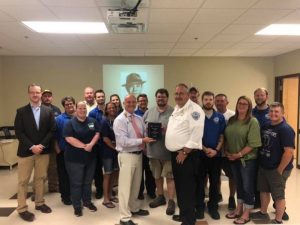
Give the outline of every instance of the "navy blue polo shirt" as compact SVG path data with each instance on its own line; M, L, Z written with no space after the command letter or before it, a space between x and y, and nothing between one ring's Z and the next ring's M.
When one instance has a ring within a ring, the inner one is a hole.
M106 137L110 139L113 142L111 143L115 143L115 135L113 129L113 121L110 121L108 118L104 117L103 118L101 122L101 132L102 138ZM117 157L117 151L114 149L112 149L107 145L103 141L102 156L104 158L106 158L111 159Z
M80 121L76 118L78 117L74 117L69 121L67 122L64 128L63 133L63 137L73 137L77 139L83 143L86 144L90 143L93 138L97 132L99 133L100 131L98 122L95 119L87 117L85 121ZM80 163L86 163L95 158L96 151L97 149L95 145L93 149L90 153L84 150L85 149L75 147L67 143L65 151L65 160Z
M263 110L259 110L256 105L256 107L254 107L252 111L252 115L257 119L259 123L261 128L265 126L268 123L270 123L269 114L268 116L269 112L270 109L269 106L265 109Z
M64 151L66 147L66 143L67 144L64 137L63 136L63 131L64 127L68 121L72 118L72 116L67 114L68 113L63 113L55 118L56 120L56 131L55 136L58 143L59 147L61 151Z
M143 116L145 112L143 111L138 107L134 112L134 114L139 115L137 116L143 117Z
M259 163L262 168L267 169L276 169L279 165L281 161L282 156L284 152L284 147L288 147L295 148L295 142L294 144L295 137L295 133L293 129L287 124L285 120L280 123L276 125L268 124L262 128L261 134L262 140L262 146L259 150ZM292 163L293 159L292 159L284 170L291 170L293 167Z
M209 119L206 115L205 118L204 131L202 141L203 145L208 148L216 149L216 148L218 144L220 135L223 135L226 126L226 122L224 117L221 113L214 111L211 117ZM221 152L219 151L216 156L221 156ZM204 151L203 154L205 154Z
M103 116L103 111L101 110L97 107L95 108L89 112L88 117L89 117L93 118L97 120L98 124L100 124Z

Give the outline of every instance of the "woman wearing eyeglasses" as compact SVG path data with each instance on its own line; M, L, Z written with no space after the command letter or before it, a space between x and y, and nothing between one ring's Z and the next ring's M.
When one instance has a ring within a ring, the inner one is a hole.
M234 116L230 118L227 126L225 130L226 146L225 153L231 163L232 170L236 185L237 191L237 199L238 205L235 211L231 212L226 215L226 218L231 219L235 219L233 224L244 224L250 221L250 213L254 206L254 185L256 177L255 172L256 167L257 149L261 146L260 129L258 121L252 115L252 102L247 96L240 96L238 99Z

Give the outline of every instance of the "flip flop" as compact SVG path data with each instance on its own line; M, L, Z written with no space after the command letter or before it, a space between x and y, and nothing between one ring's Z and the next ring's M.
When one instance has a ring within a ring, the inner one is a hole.
M110 198L110 200L111 201L115 203L119 203L119 201L117 197L114 197Z
M245 224L249 222L250 220L250 218L246 219L245 219L241 217L237 219L232 223L237 224Z
M224 216L228 219L235 219L240 218L241 215L238 215L234 212L232 212L227 214Z
M107 203L104 202L101 204L108 208L115 208L116 206L111 202L105 202Z

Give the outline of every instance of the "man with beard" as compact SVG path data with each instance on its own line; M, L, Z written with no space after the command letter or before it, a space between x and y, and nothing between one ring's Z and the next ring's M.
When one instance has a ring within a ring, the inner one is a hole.
M214 93L209 91L205 91L202 95L202 102L203 108L205 115L205 120L204 131L202 140L203 146L203 151L198 153L200 156L200 160L198 172L199 174L199 179L197 183L197 192L198 194L196 198L197 199L196 208L196 217L199 219L203 219L205 206L204 200L205 196L204 189L204 184L206 176L208 175L209 181L209 200L207 204L209 214L212 218L216 220L220 219L220 216L218 210L219 181L221 173L221 150L223 145L224 139L224 131L226 124L224 116L220 113L215 111L213 107L214 105Z
M175 86L175 98L176 106L171 116L170 116L167 128L165 141L166 147L171 153L171 160L179 210L179 215L174 215L173 220L178 221L182 221L182 225L195 225L196 220L195 213L196 199L195 201L196 193L196 183L198 175L198 157L197 152L202 149L202 140L205 115L201 107L189 99L188 88L185 84L181 83Z
M268 93L267 89L263 88L257 88L254 92L254 97L256 104L252 111L253 116L258 120L261 129L265 126L269 124L271 122L269 116L270 107L267 103L268 97ZM256 190L256 184L255 186L255 203L254 207L256 208L260 208L261 204L260 196L260 192ZM285 210L282 217L282 219L286 221L289 220L289 217ZM275 207L275 202L273 205L274 209Z
M101 149L103 140L100 134L100 138L97 145L97 154L95 171L94 178L95 188L96 186L96 191L95 195L96 199L100 199L103 195L103 181L102 160L102 151ZM95 101L96 99L97 106L88 113L88 117L95 118L100 126L104 113L105 103L105 93L104 91L100 89L95 91L94 95Z
M165 134L169 118L173 111L173 107L168 105L168 100L169 94L166 89L158 89L155 94L157 106L152 107L145 113L143 118L149 131L149 126L154 123L156 123L160 126L161 136L156 142L150 143L147 146L147 155L150 159L150 167L155 180L155 182L157 189L157 197L149 204L150 208L155 208L162 205L166 205L166 200L164 196L164 191L163 186L164 182L164 178L166 178L167 188L168 201L168 205L166 211L166 215L173 215L175 212L175 204L174 200L175 194L175 187L172 170L171 161L171 153L166 149L165 144Z

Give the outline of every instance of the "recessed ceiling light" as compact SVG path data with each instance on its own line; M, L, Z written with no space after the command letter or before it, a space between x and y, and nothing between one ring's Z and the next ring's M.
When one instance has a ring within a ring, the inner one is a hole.
M22 21L23 25L24 24L33 30L39 33L48 33L69 34L91 34L108 33L108 31L104 23L102 22L65 22L43 21Z
M300 24L272 24L268 26L257 32L255 35L300 35Z

